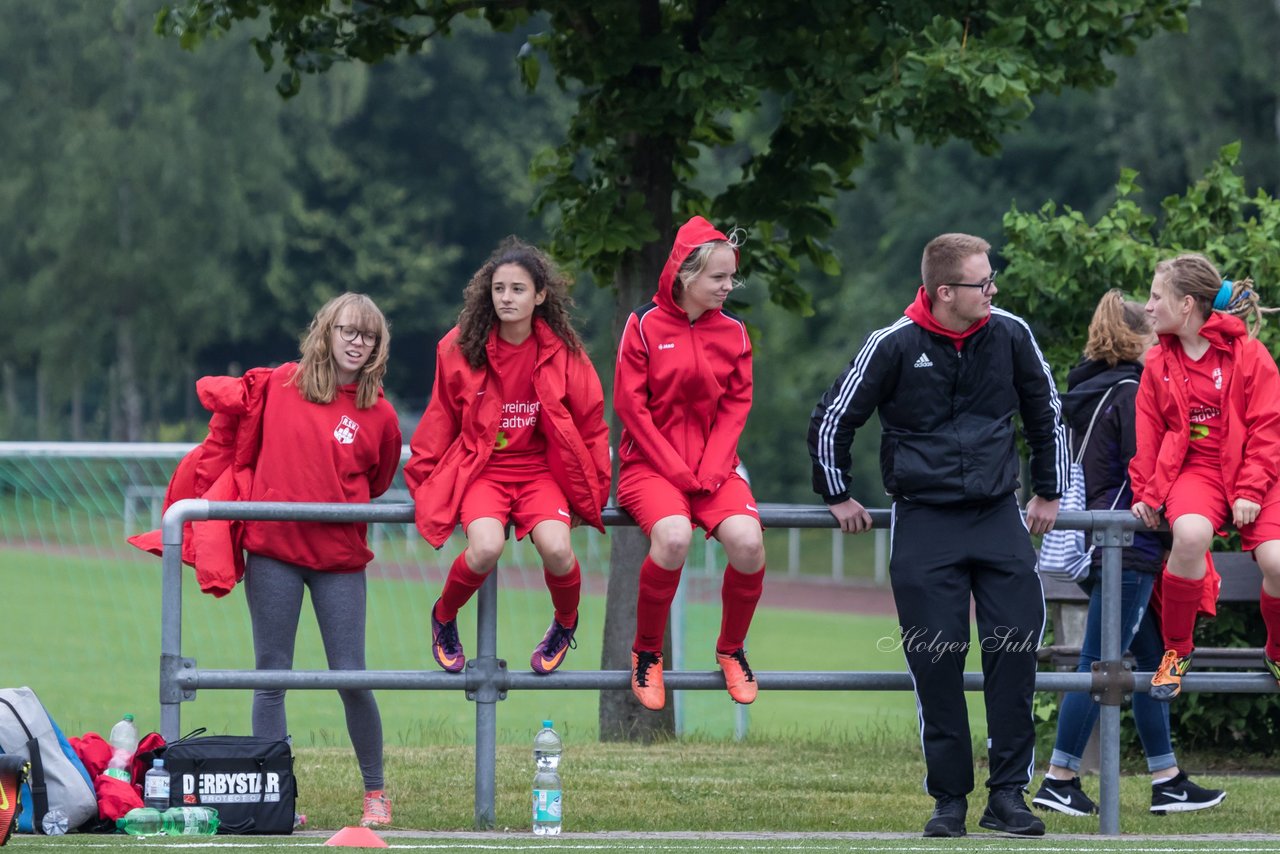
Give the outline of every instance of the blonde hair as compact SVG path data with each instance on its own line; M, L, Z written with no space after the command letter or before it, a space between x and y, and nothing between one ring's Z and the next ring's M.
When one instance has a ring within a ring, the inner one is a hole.
M337 372L331 345L333 328L345 309L352 308L354 315L354 325L364 331L374 331L377 340L369 357L357 375L356 407L365 410L377 403L388 359L390 338L389 326L383 314L369 297L362 294L344 293L328 302L317 312L300 344L301 357L298 368L290 381L309 402L323 404L331 403L337 395Z
M991 248L989 242L979 237L961 233L947 233L934 238L926 247L923 253L921 265L921 280L930 298L936 297L936 290L941 285L955 283L962 274L962 267L965 260L974 255L987 253Z
M1178 297L1191 296L1199 308L1205 320L1209 317L1224 282L1222 275L1206 256L1196 253L1186 253L1158 263L1154 272ZM1231 283L1231 294L1226 309L1217 309L1245 320L1251 336L1256 337L1262 325L1264 316L1280 309L1262 306L1259 294L1254 290L1252 278L1247 278Z
M745 229L735 228L727 236L727 240L713 240L696 246L686 257L677 271L672 285L672 299L678 302L681 297L686 282L695 279L705 271L715 250L721 247L728 247L734 250L736 258L743 240ZM745 283L735 275L732 280L734 289L742 287Z
M1113 367L1122 361L1137 362L1147 348L1151 334L1151 325L1142 304L1125 298L1120 289L1111 289L1099 300L1088 329L1088 338L1084 351L1085 359L1105 361Z

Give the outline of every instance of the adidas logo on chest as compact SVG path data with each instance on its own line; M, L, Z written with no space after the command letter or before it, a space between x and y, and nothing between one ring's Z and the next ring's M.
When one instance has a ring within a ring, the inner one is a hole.
M916 368L926 368L933 367L934 364L925 353L922 352L919 357L915 361L913 367Z

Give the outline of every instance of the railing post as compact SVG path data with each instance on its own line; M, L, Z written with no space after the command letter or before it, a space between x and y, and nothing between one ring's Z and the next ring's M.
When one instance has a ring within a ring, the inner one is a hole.
M182 562L183 528L187 521L208 519L209 515L209 502L199 499L184 499L174 503L164 515L161 528L162 537L161 643L159 697L160 705L160 733L167 742L176 741L181 736L181 702L185 699L194 699L194 691L183 691L178 682L178 677L183 668L192 669L195 662L185 662L181 654L182 632Z
M506 697L505 661L497 659L497 571L492 571L477 593L477 657L467 662L468 687L467 696L476 703L475 757L476 778L475 783L474 823L477 830L494 829L496 822L495 798L496 786L496 703Z
M1132 545L1133 533L1114 522L1105 522L1092 528L1092 543L1101 549L1101 621L1100 660L1094 665L1095 687L1091 696L1100 706L1099 726L1100 774L1099 831L1103 836L1120 834L1119 820L1120 720L1122 702L1132 696L1132 676L1123 660L1124 651L1121 644L1122 547ZM1128 680L1127 692L1124 685L1126 675Z

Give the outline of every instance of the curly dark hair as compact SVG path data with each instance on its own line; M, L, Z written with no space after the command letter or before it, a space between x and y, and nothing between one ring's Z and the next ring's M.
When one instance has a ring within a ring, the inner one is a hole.
M475 369L487 364L486 346L491 332L498 320L491 291L493 274L498 268L507 264L517 264L530 275L537 293L546 292L545 300L534 309L534 317L543 319L573 353L583 352L584 345L572 325L570 311L575 304L569 294L572 283L541 250L513 236L509 236L502 241L482 267L477 270L464 289L464 304L457 322L459 329L458 346L469 364Z

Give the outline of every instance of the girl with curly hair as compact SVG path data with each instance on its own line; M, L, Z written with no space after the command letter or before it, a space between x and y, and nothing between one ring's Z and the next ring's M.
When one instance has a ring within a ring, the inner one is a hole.
M548 631L532 652L531 668L542 675L558 669L575 640L581 585L580 569L569 539L572 526L583 521L603 531L602 512L612 480L601 383L570 320L569 281L540 250L512 237L505 240L468 282L458 323L438 343L432 396L411 441L412 456L405 470L406 483L414 497L417 530L438 549L461 522L468 545L454 561L431 616L433 658L448 672L460 672L466 660L457 625L458 611L482 585L503 553L506 525L514 525L516 539L530 536L542 561L554 612Z

